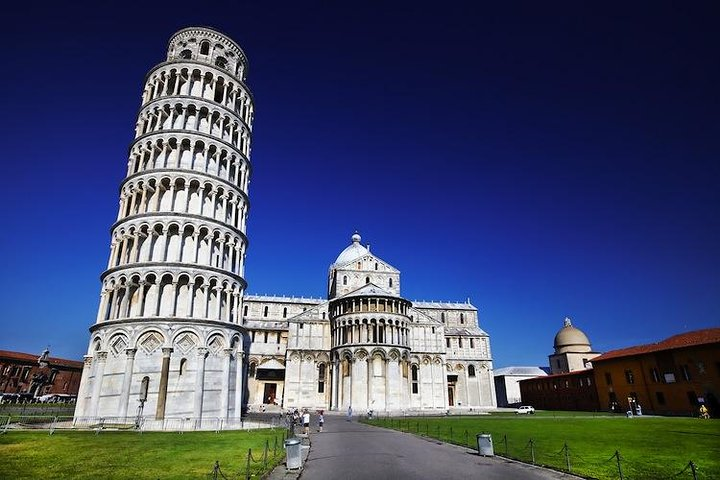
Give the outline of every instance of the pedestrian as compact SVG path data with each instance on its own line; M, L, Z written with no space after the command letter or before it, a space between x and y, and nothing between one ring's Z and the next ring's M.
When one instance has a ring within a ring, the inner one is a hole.
M347 420L349 423L352 419L352 409L351 404L348 408L347 415Z
M309 411L305 408L302 418L304 430L304 435L309 435L310 415Z
M699 409L699 418L706 419L710 419L707 407L703 404L702 404Z
M320 410L319 412L318 421L318 432L322 432L323 431L324 419L324 410Z

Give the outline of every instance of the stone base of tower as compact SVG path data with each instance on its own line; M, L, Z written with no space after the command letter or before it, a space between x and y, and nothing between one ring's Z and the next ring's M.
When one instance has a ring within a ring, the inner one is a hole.
M75 414L76 422L104 419L109 422L128 423L142 422L146 428L155 429L154 423L160 422L162 428L168 422L181 422L186 429L217 429L220 422L231 429L234 424L233 419L240 419L244 406L245 387L243 361L246 334L242 328L232 324L202 320L183 321L176 319L160 319L104 322L92 328L90 348L86 357Z

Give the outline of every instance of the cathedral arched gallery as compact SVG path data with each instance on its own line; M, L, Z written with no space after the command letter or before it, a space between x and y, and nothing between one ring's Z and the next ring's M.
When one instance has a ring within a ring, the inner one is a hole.
M468 302L452 303L410 301L402 297L400 271L364 246L357 232L329 267L327 299L247 295L244 268L247 247L246 222L249 203L250 149L254 110L253 97L246 83L247 59L239 45L225 35L205 27L189 27L172 35L165 60L150 70L146 77L133 141L130 146L126 178L121 182L119 214L111 229L111 246L107 269L101 276L102 290L96 323L92 326L75 415L79 417L141 417L149 421L169 418L224 419L229 426L245 409L269 405L363 411L439 410L495 407L495 397L489 336L478 326L478 310Z

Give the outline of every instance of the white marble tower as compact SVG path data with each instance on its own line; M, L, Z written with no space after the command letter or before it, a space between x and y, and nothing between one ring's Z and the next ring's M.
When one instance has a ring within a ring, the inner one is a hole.
M96 323L90 328L91 336L76 409L75 417L134 417L141 415L149 422L171 417L192 418L199 426L209 418L231 421L241 415L244 388L243 339L245 332L240 320L245 287L244 264L247 245L246 228L253 100L245 81L248 62L242 49L230 38L207 27L188 27L174 34L169 43L166 60L147 73L133 142L130 147L127 175L121 185L118 219L113 225L110 256L107 270L102 275L102 294Z

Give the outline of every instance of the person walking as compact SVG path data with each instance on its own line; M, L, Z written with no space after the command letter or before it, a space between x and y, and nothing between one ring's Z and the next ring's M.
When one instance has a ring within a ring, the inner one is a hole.
M305 435L309 435L310 415L309 411L306 409L303 414L302 416L302 420L304 429L304 433Z
M324 419L324 411L322 410L319 411L318 422L318 432L322 432L323 431Z
M349 423L352 419L352 409L351 404L348 408L347 415L347 420Z

